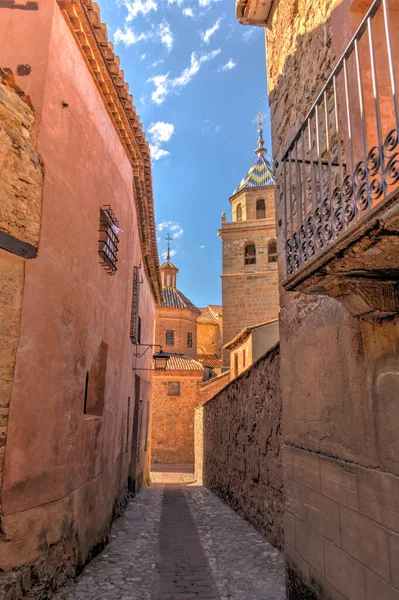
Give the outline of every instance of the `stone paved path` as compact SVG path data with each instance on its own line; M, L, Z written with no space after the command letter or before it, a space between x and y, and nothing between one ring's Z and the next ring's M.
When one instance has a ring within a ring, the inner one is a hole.
M283 557L257 531L206 489L191 483L172 483L190 479L187 475L155 475L156 484L141 491L130 503L123 517L119 518L113 526L111 544L88 565L75 584L59 592L54 598L62 600L285 600L285 591Z

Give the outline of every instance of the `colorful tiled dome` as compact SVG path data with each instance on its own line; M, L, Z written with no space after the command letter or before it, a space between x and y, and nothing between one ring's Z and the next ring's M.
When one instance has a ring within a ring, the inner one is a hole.
M271 165L264 155L260 153L254 165L253 164L247 173L233 193L233 195L245 188L250 188L267 186L276 185L276 183Z

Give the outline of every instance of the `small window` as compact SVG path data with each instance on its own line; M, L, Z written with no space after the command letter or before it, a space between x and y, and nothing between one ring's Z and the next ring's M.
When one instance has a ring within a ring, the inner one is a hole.
M245 265L249 265L256 264L256 248L254 244L247 244L245 248Z
M187 334L187 346L188 348L192 348L193 338L192 339L192 334L193 333L189 332Z
M180 382L168 382L168 396L180 396Z
M166 345L169 346L174 346L174 331L166 331Z
M140 344L141 344L141 318L139 315L138 319L137 332L137 343Z
M238 375L238 355L236 352L234 355L234 377L237 377Z
M109 275L114 275L117 270L117 256L119 240L118 235L119 230L118 226L118 222L110 206L108 205L101 208L100 209L99 237L98 244L98 252L100 256L100 264L104 266Z
M243 368L247 367L246 366L246 349L243 349L242 359L243 363Z
M262 219L266 217L265 200L263 199L258 199L256 203L256 218L258 219Z
M277 241L273 240L268 242L268 263L277 262L277 249L276 242Z
M237 203L236 214L236 219L237 221L241 221L242 219L242 207L240 202L238 205Z

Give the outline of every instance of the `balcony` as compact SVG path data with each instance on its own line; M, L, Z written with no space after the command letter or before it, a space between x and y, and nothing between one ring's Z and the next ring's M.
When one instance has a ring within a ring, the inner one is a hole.
M286 290L314 294L322 294L339 299L352 314L373 317L383 317L399 312L399 117L397 90L399 58L399 41L390 34L394 30L388 0L375 0L317 98L303 123L282 158L286 278L283 284Z

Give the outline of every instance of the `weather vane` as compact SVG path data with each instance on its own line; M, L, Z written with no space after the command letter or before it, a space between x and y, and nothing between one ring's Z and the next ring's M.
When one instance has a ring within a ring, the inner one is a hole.
M261 102L259 99L259 110L253 122L256 125L259 136L258 141L258 146L255 152L259 157L263 157L267 152L264 146L263 131L263 125L266 121L267 115L261 112Z
M173 239L169 232L166 238L165 238L168 242L167 257L168 262L170 259L170 241L174 240Z

